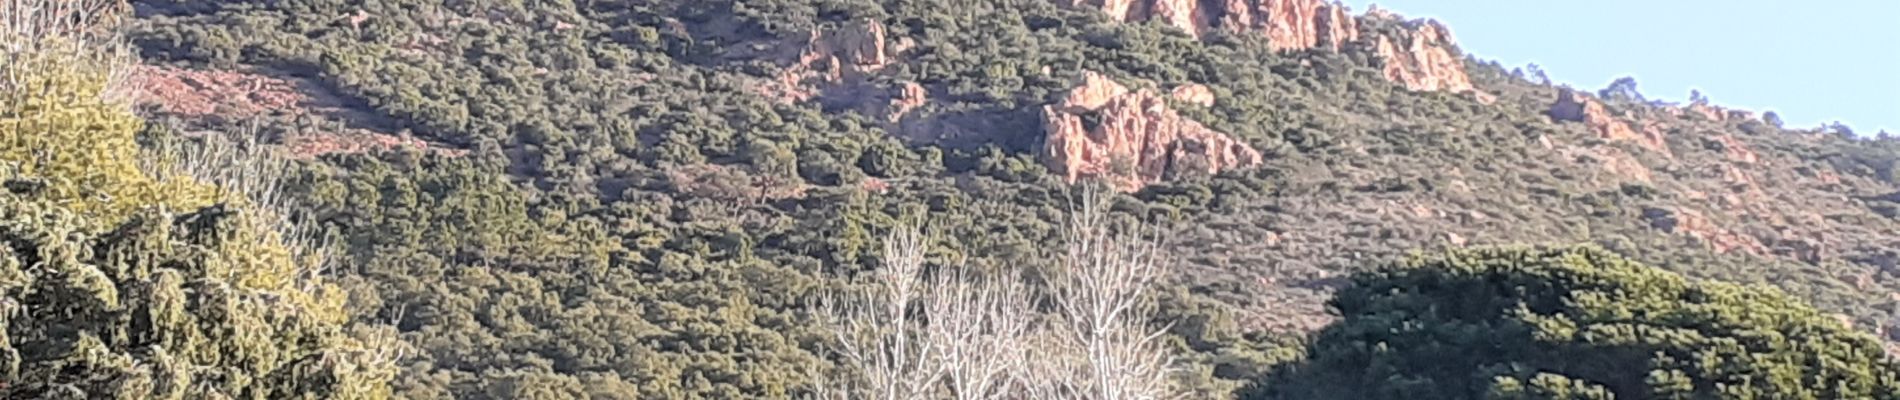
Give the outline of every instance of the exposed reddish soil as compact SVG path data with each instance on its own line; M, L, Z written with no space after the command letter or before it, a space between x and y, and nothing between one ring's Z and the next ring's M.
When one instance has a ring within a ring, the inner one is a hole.
M197 121L240 121L272 116L290 116L311 115L343 120L349 127L338 131L287 135L281 144L291 149L293 155L300 158L312 158L328 154L350 154L389 151L405 147L458 156L465 152L404 135L400 135L369 127L360 111L349 110L339 98L315 84L258 73L239 71L198 70L159 66L141 66L133 73L140 85L139 103L155 114L174 116Z

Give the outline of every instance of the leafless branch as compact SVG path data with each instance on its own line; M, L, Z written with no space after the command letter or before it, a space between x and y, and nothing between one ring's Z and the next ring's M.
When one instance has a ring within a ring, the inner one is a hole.
M1037 350L1048 352L1035 358L1055 365L1025 372L1029 374L1055 374L1051 376L1032 377L1041 392L1036 398L1107 400L1155 399L1176 397L1169 377L1174 359L1158 339L1166 332L1165 327L1149 326L1156 312L1149 293L1163 275L1156 258L1159 248L1155 240L1144 238L1142 226L1116 231L1093 194L1085 194L1082 207L1071 214L1065 235L1065 251L1058 267L1045 279L1056 316L1054 324L1040 331Z
M1060 264L1046 277L1045 302L1019 280L981 276L962 266L943 266L931 274L924 270L924 240L914 225L896 229L885 242L885 266L874 272L870 290L860 297L834 296L825 301L838 336L838 354L853 378L819 387L822 398L1001 400L1022 398L1037 399L1142 400L1180 397L1170 377L1174 359L1160 339L1167 329L1150 325L1156 311L1148 293L1163 273L1156 262L1157 243L1144 239L1139 229L1116 231L1090 196L1088 204L1074 213L1068 225ZM1044 303L1051 305L1049 316L1037 310Z
M913 227L896 230L886 241L883 248L884 266L873 272L868 291L857 295L839 295L825 300L824 307L835 325L837 352L858 376L830 386L845 392L833 393L841 398L926 399L942 374L942 368L932 360L934 348L921 335L929 332L912 325L917 320L910 310L918 303L922 288L922 276L926 247L921 233Z

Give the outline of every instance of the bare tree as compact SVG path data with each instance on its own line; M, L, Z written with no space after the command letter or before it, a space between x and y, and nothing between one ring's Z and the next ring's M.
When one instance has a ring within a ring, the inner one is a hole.
M934 350L921 335L931 332L912 325L916 318L910 311L923 293L922 276L926 247L922 235L914 228L899 228L888 237L883 246L884 266L874 271L867 292L827 299L824 307L833 320L836 331L837 352L854 371L856 379L845 378L824 386L826 398L871 398L897 400L927 399L942 375L942 368L931 359Z
M1037 332L1034 358L1038 363L1022 373L1035 383L1026 386L1033 398L1050 399L1127 400L1174 398L1178 390L1169 377L1174 359L1160 339L1167 329L1150 325L1157 311L1148 294L1163 274L1157 263L1157 242L1143 238L1139 227L1116 231L1093 196L1086 195L1083 207L1072 214L1065 234L1065 251L1058 267L1045 279L1050 301L1055 308L1053 321Z
M973 277L966 269L960 267L935 273L930 280L925 311L929 321L929 340L944 373L944 389L950 393L945 397L962 400L987 400L1008 398L1018 380L1012 373L1021 369L1029 360L1024 356L1028 346L1027 338L1035 318L1032 293L1017 280Z
M845 367L843 378L818 387L821 398L926 399L1058 399L1131 400L1175 398L1178 390L1169 377L1174 359L1160 339L1166 328L1151 326L1156 310L1147 295L1163 273L1156 263L1157 243L1142 238L1139 229L1115 231L1093 197L1087 196L1087 205L1071 215L1059 264L1045 278L1047 286L1040 294L1013 278L982 277L959 265L945 266L932 273L925 268L923 237L914 225L896 228L884 245L885 266L873 272L869 290L854 296L833 296L824 301L837 333L837 351Z
M25 100L49 88L48 77L69 79L73 76L95 76L106 77L92 92L114 106L129 106L128 97L135 89L129 74L137 63L134 52L119 30L126 15L124 2L109 0L0 0L0 98L12 105L29 104Z
M845 375L820 387L820 398L931 399L989 400L1009 398L1017 385L1012 373L1021 369L1027 336L1035 315L1031 291L1015 280L982 278L959 265L945 266L932 273L925 270L926 241L915 225L899 227L885 240L883 267L872 273L867 290L854 294L835 295L825 300L825 307L838 336L836 350L846 367Z

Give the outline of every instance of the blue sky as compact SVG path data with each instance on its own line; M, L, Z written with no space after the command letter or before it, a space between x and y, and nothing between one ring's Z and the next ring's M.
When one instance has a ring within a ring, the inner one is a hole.
M1584 1L1521 0L1346 0L1357 14L1374 3L1408 17L1433 17L1448 24L1466 52L1513 67L1538 63L1555 82L1599 90L1619 76L1633 76L1646 97L1671 101L1686 101L1691 89L1699 89L1718 106L1759 111L1777 111L1790 127L1811 127L1838 121L1867 136L1883 129L1900 136L1900 0L1606 0Z

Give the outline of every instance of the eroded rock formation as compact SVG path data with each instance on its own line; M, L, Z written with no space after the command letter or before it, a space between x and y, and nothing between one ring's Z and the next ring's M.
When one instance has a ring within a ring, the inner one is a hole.
M1602 139L1617 141L1633 141L1646 148L1668 154L1668 148L1661 126L1654 124L1636 124L1616 118L1599 102L1591 98L1586 94L1567 88L1562 88L1557 100L1548 111L1548 115L1557 121L1581 122Z
M1446 27L1435 21L1426 20L1415 24L1412 30L1402 32L1396 36L1379 36L1375 51L1385 63L1383 71L1386 78L1409 89L1420 91L1474 92L1475 88L1464 69L1463 59L1450 51L1456 43Z
M1386 64L1385 73L1387 78L1409 89L1421 91L1476 92L1464 69L1462 58L1451 50L1457 45L1444 25L1428 20L1411 22L1395 21L1398 17L1375 7L1362 18L1392 20L1405 28L1391 35L1362 32L1362 21L1352 16L1344 5L1324 0L1054 0L1066 6L1099 10L1116 19L1127 22L1159 21L1199 38L1217 30L1266 35L1273 50L1296 51L1320 48L1338 50L1363 38ZM1479 93L1479 100L1488 102L1492 97Z
M865 19L834 29L815 29L808 34L803 46L774 82L759 89L761 94L787 103L807 101L814 98L827 87L850 85L862 81L867 76L881 71L896 61L889 50L886 28L880 21Z
M1083 80L1062 101L1044 107L1043 114L1046 136L1042 158L1050 168L1070 181L1100 178L1122 191L1136 191L1147 184L1178 176L1215 173L1225 170L1256 166L1262 162L1262 154L1246 144L1181 116L1168 107L1163 97L1149 91L1133 91L1097 73L1085 71Z
M1267 35L1273 49L1281 51L1302 50L1322 47L1332 49L1340 49L1345 43L1359 39L1359 31L1356 20L1351 16L1343 5L1315 0L1260 0L1248 10L1244 1L1228 1L1229 6L1241 5L1242 13L1234 14L1242 17L1227 19L1236 30L1262 32Z
M877 20L865 19L833 31L815 31L811 33L806 49L801 59L801 64L810 65L820 63L839 68L833 68L828 72L834 74L860 74L878 71L892 63L892 59L886 50L886 27Z

